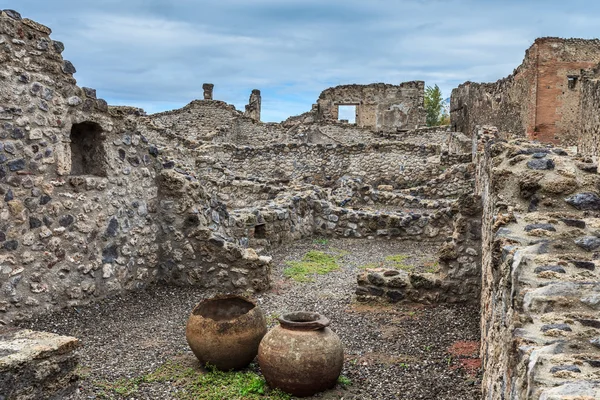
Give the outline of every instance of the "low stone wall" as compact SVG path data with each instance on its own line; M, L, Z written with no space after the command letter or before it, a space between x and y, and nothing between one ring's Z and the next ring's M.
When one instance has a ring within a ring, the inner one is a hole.
M405 143L410 143L416 145L427 145L431 144L442 145L446 142L449 135L448 126L438 126L434 127L425 127L407 131L405 132L379 132L377 136L386 140L395 141L399 141Z
M214 198L208 200L198 181L190 180L175 171L167 170L160 175L159 196L159 209L161 224L157 237L159 243L157 268L153 273L159 281L180 285L189 285L228 292L241 291L260 291L268 288L270 284L270 258L260 256L242 240L229 236L232 231L227 228L234 224L225 205Z
M480 198L471 196L464 196L445 212L452 217L447 222L446 230L441 233L438 239L445 239L440 243L439 256L440 271L436 273L422 273L375 269L366 271L358 276L358 286L356 293L359 300L368 300L374 298L384 298L389 301L394 302L405 300L430 303L441 302L478 302L481 286L481 254L480 250L481 240L481 215ZM420 237L419 242L427 239Z
M600 308L600 278L595 250L600 246L597 229L600 225L597 214L600 209L600 198L597 193L600 177L593 170L557 149L531 144L517 144L491 138L485 140L477 188L484 201L483 229L482 308L481 326L484 373L482 385L484 399L600 399L600 320L597 315Z
M6 328L0 327L0 398L10 400L26 400L56 398L62 398L75 390L78 377L75 372L78 362L78 357L74 351L80 345L76 338L56 335L51 333Z
M452 223L453 212L451 207L427 210L420 212L390 212L356 210L335 206L328 201L324 192L308 190L304 192L293 194L286 198L282 198L276 203L250 209L234 210L230 216L232 220L229 224L228 235L239 238L240 244L248 244L254 247L271 247L314 235L362 238L373 237L397 238L397 239L440 242L454 230Z
M392 191L393 187L389 185L380 185L376 188L362 183L361 179L341 179L336 187L330 190L328 198L332 203L337 205L355 209L380 209L388 211L405 211L428 210L434 210L447 207L451 207L455 200L442 198L438 199L431 199L419 197L404 193Z
M197 165L201 170L210 168L219 163L241 176L251 176L274 179L287 179L325 186L329 186L342 176L362 177L365 182L376 185L384 183L400 188L414 186L427 181L439 175L439 146L431 145L419 146L401 143L385 143L368 145L332 145L286 144L262 147L239 147L234 145L206 146L197 151Z
M475 164L471 163L465 164L454 164L448 167L440 165L439 167L442 172L437 176L422 185L408 188L401 191L403 193L431 199L446 198L457 198L462 195L472 193L475 179ZM470 158L470 156L461 156L460 162Z

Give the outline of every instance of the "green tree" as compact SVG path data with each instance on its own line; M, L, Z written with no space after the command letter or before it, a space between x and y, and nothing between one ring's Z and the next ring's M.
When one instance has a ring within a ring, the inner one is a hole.
M426 112L426 122L427 126L437 126L441 123L444 118L443 112L443 102L442 93L437 84L433 87L427 86L425 90L424 105Z

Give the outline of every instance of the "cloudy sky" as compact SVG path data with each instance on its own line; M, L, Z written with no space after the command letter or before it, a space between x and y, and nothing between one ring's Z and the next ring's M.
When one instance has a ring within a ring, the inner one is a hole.
M182 107L193 99L202 98L202 82L215 83L214 98L228 102L243 110L252 89L257 88L262 90L264 121L278 121L309 110L323 89L337 84L384 82L397 84L404 81L423 80L429 85L438 84L447 98L452 88L465 81L494 81L509 74L522 61L525 51L536 37L549 36L593 38L600 35L600 2L571 0L304 0L3 0L0 7L15 9L26 17L49 26L53 31L52 38L66 43L64 57L75 63L79 85L97 88L100 97L115 105L134 105L155 112Z

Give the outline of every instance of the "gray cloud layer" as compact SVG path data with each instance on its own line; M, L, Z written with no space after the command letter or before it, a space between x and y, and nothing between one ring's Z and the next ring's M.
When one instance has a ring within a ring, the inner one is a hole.
M98 88L98 94L113 104L135 105L154 112L183 106L193 99L202 97L202 82L215 83L215 97L243 108L252 88L260 88L263 94L263 121L277 121L308 110L322 89L336 84L381 82L396 83L416 79L425 80L428 85L438 84L446 95L462 81L494 81L509 74L521 62L526 48L539 36L596 37L600 6L581 1L492 0L414 0L410 1L378 0L361 1L353 0L219 0L4 0L1 8L13 8L27 17L52 27L54 39L63 41L66 45L64 56L76 65L78 84Z

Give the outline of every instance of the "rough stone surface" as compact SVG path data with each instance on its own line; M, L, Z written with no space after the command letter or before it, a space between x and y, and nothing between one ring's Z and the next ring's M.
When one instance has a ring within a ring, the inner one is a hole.
M62 398L75 390L78 377L75 372L79 358L74 351L80 344L76 338L58 335L50 333L33 331L24 329L4 328L0 327L0 398L20 400L26 399Z
M485 193L483 220L483 256L482 318L483 398L492 400L507 399L591 399L600 397L600 387L597 383L597 369L579 360L598 360L600 349L595 344L600 326L596 319L599 303L600 278L595 267L593 251L600 245L596 232L597 216L589 211L595 209L598 178L588 179L585 172L576 168L577 160L567 156L556 160L555 170L545 170L534 177L539 184L535 191L545 199L538 202L535 211L530 208L530 195L507 196L521 186L527 171L522 164L510 164L514 154L532 149L529 143L499 140L497 131L482 129L476 137L481 153L477 161L479 173L475 192ZM553 190L552 185L561 180L566 171L576 171L574 191L579 193L567 198Z

